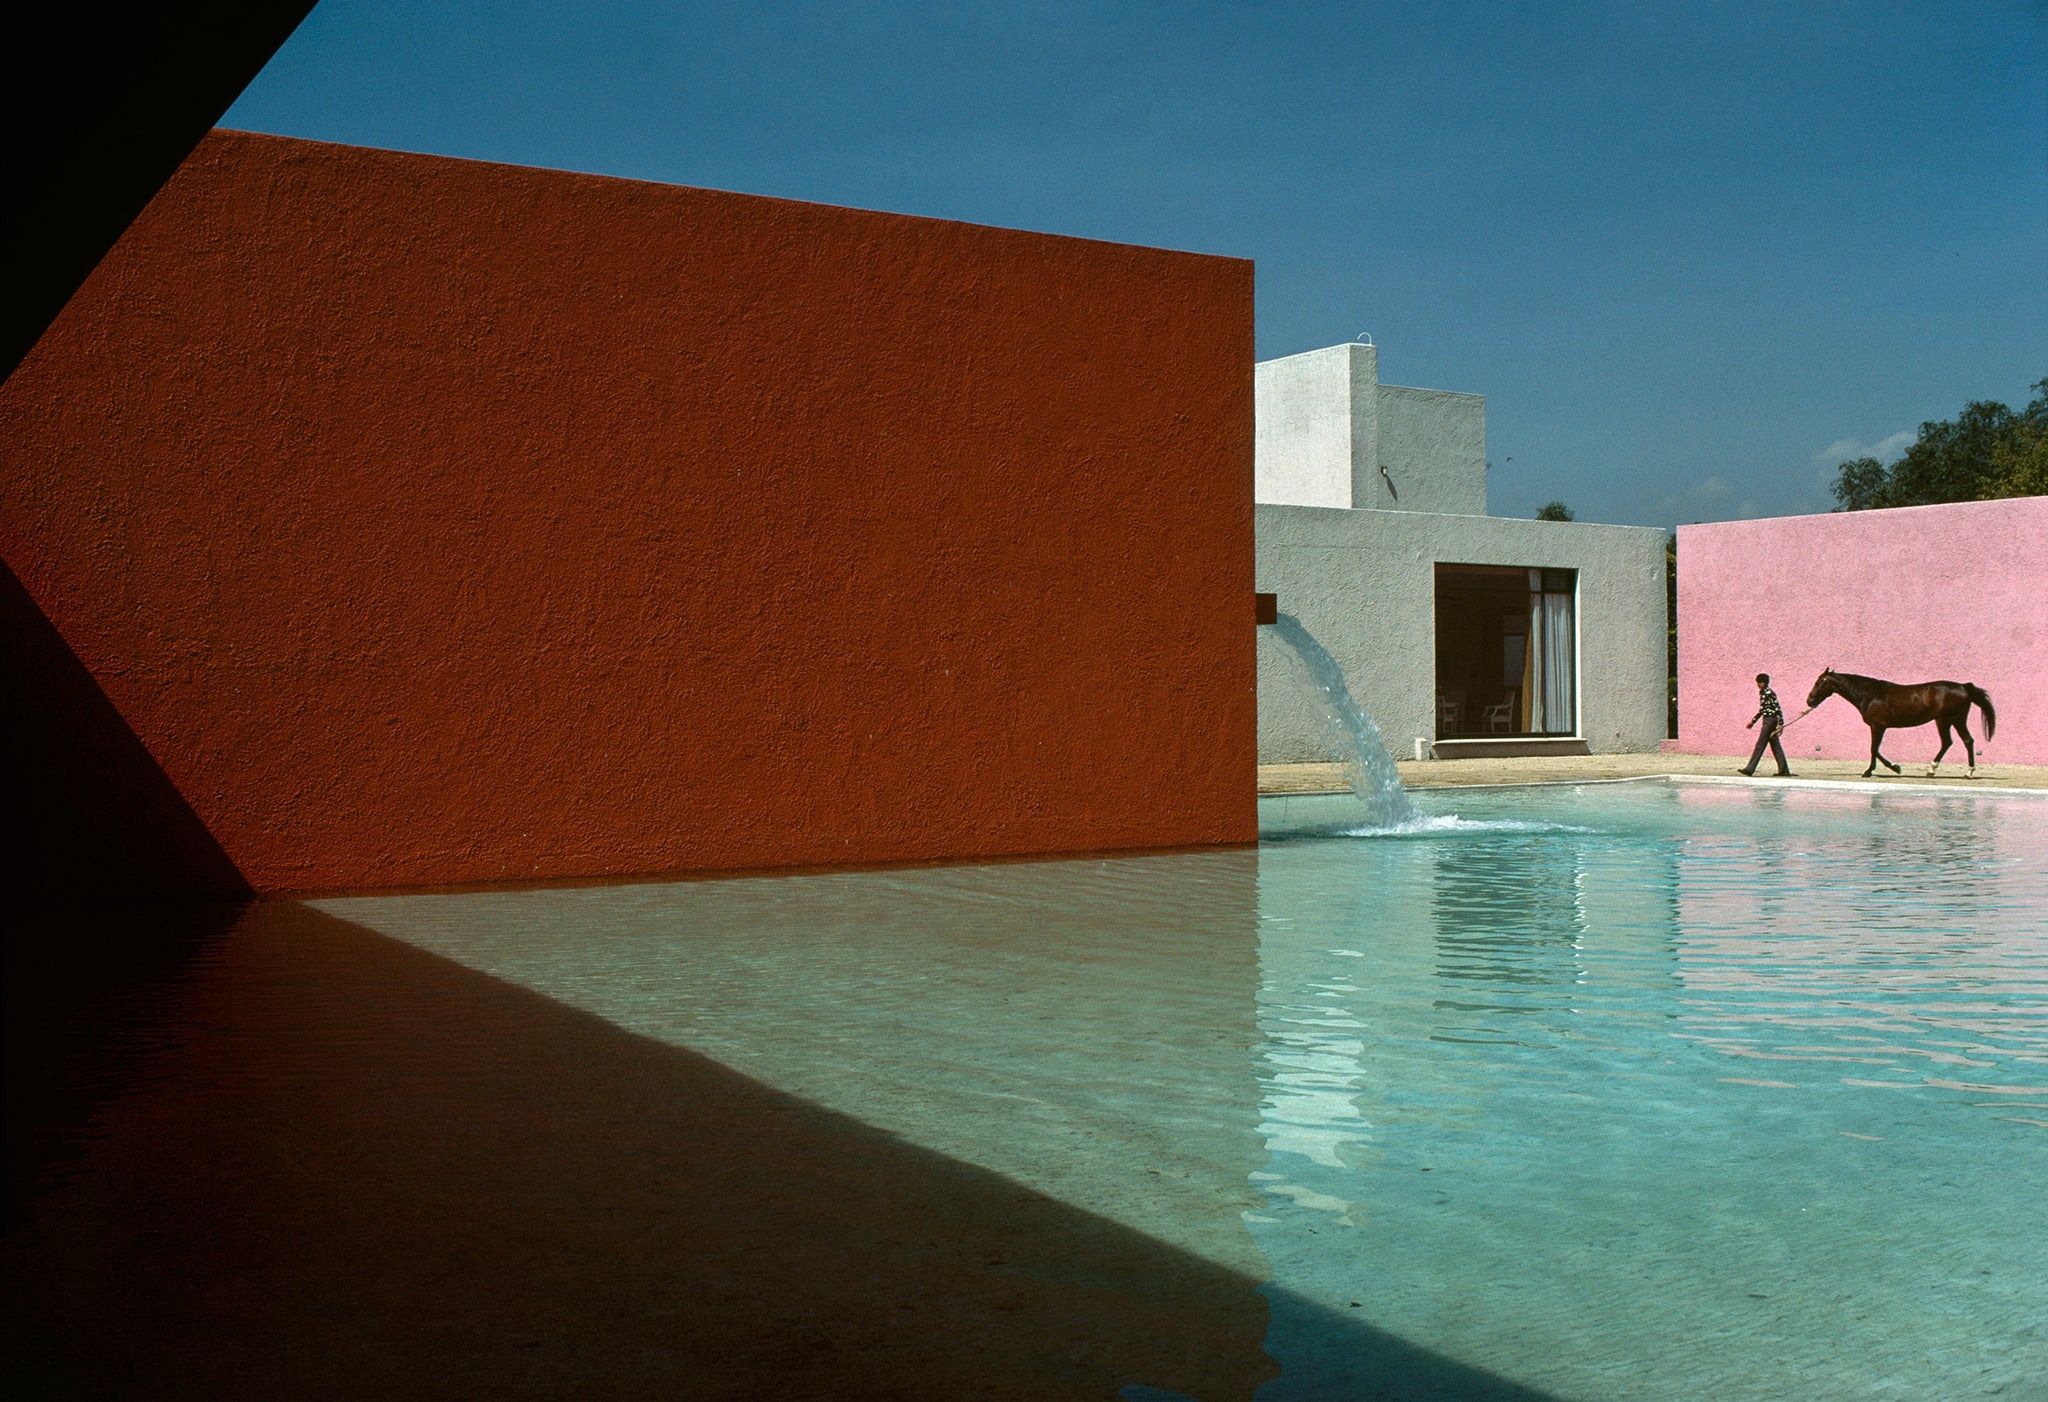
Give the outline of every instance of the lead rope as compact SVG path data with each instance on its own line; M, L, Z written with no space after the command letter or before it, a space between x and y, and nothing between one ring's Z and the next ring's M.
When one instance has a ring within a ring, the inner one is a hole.
M1810 706L1791 721L1786 722L1777 729L1776 734L1781 736L1800 720L1813 713L1817 707Z

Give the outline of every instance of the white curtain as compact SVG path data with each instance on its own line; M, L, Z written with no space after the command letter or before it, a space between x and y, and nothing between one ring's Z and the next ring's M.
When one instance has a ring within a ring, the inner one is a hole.
M1537 728L1549 733L1574 733L1576 729L1574 685L1575 667L1575 646L1572 596L1568 593L1544 593L1542 612L1541 692L1543 721Z

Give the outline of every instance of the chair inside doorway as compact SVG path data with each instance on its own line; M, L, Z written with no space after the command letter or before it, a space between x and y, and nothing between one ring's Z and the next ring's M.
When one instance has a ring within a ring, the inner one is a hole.
M1576 571L1526 567L1438 564L1435 569L1437 739L1576 735Z

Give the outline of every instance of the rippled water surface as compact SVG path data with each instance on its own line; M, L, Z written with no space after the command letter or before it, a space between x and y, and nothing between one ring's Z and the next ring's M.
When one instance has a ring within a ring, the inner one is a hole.
M254 1396L514 1396L1668 1399L2048 1398L2048 800L1688 784L1418 794L1418 817L1389 830L1354 799L1266 800L1258 851L255 905L196 935L172 978L138 978L96 1004L114 1032L81 1095L90 1109L7 1238L23 1375L59 1395ZM86 948L87 927L47 933Z
M1455 830L1345 837L1345 805L1316 800L1269 801L1259 879L1265 1209L1249 1219L1278 1286L1558 1397L1781 1398L2048 1396L2048 803L1705 786L1620 785L1457 796ZM1370 1379L1279 1303L1270 1346L1289 1369L1270 1397L1369 1395Z

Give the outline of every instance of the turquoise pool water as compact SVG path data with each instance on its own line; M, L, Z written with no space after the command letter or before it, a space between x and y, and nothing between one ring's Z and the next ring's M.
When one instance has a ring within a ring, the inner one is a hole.
M7 1240L27 1375L68 1394L409 1396L450 1387L498 1395L1642 1399L2048 1398L2048 800L1636 783L1418 795L1418 823L1362 833L1355 799L1265 800L1260 849L895 871L257 904L203 934L174 976L110 1002L126 1040L95 1074L91 1119Z
M1265 1207L1249 1219L1253 1236L1291 1296L1360 1312L1398 1336L1559 1397L1902 1398L2048 1395L2048 803L1637 784L1456 796L1465 828L1410 837L1289 836L1342 829L1344 803L1271 802L1259 874ZM1369 1396L1372 1382L1282 1306L1269 1344L1288 1370L1264 1397Z

